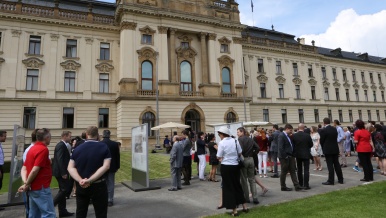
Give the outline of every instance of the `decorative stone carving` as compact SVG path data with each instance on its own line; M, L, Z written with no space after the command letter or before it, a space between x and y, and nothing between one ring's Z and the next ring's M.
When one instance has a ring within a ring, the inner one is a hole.
M139 4L142 4L152 6L157 6L157 0L137 0L138 5Z
M182 47L178 48L176 52L177 52L177 56L185 59L189 59L194 58L197 54L197 52L192 48L191 47L187 48L180 48Z
M283 76L279 76L274 79L278 82L277 83L281 84L285 83L286 80Z
M330 83L326 80L324 81L323 82L323 87L326 88L330 86Z
M114 68L114 66L106 62L101 62L103 63L98 63L100 64L95 65L96 69L98 69L98 71L102 73L111 72Z
M170 32L170 34L174 35L177 31L177 29L175 28L169 28Z
M357 83L356 83L354 84L353 85L354 89L359 89L360 87L361 86Z
M350 84L348 84L347 80L343 85L346 89L350 88Z
M341 84L337 81L336 80L333 84L334 87L340 87Z
M149 47L145 47L139 50L137 50L138 56L141 59L147 60L150 59L156 59L157 53L155 50Z
M159 34L167 34L168 28L169 27L159 26L158 25L158 30Z
M189 43L194 39L192 38L187 35L182 35L177 38L179 39L183 42L189 42Z
M246 74L244 74L245 81L246 83L249 79L249 76Z
M139 29L139 30L142 34L153 35L156 31L149 27L150 26L146 26L144 27Z
M259 75L257 78L258 81L264 83L268 81L268 77L264 75Z
M85 39L87 44L92 44L94 40L93 38L88 37L86 38Z
M12 30L11 32L13 37L19 37L21 35L21 31L19 30Z
M22 60L22 63L28 68L40 68L43 64L44 66L45 62L35 57L30 57L32 58L28 58L24 60Z
M254 56L255 55L248 55L249 59L252 60L253 60Z
M137 26L137 23L133 22L123 21L120 26L121 27L121 31L127 29L131 30L135 30Z
M80 66L81 68L81 64L80 64L73 60L67 60L59 64L66 70L76 71Z
M232 41L228 39L224 36L225 37L223 37L217 40L222 44L230 44Z
M226 55L224 55L219 58L218 59L218 60L220 64L220 65L227 66L232 65L234 62L234 60L228 56Z
M385 88L382 83L379 87L380 90L385 90Z
M374 84L372 84L371 88L372 90L376 90L377 88L378 87Z
M59 35L57 34L51 34L50 36L52 41L57 41L59 39Z
M0 57L0 66L4 61L5 63L5 59L4 59Z
M216 40L217 34L213 33L209 33L208 36L209 40Z
M364 89L368 89L370 87L366 84L363 84L362 87Z
M317 82L315 79L312 79L308 80L308 83L313 86L314 86L318 83Z
M293 81L295 85L300 85L302 81L300 78L297 77L292 80Z
M236 44L240 44L244 43L245 40L243 38L239 37L233 37L232 39L235 45Z

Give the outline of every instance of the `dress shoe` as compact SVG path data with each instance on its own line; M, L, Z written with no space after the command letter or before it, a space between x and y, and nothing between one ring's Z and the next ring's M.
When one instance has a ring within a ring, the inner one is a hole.
M339 184L343 184L343 181L338 181Z
M253 204L259 204L259 201L256 199L254 199L253 202Z
M328 182L324 182L321 184L326 185L335 185L333 183L326 181Z
M360 181L367 182L371 181L370 180L364 179L360 179Z
M185 182L183 183L181 184L183 185L190 185L190 182Z
M179 187L176 189L180 190L183 188Z
M173 188L169 188L168 191L177 191L177 189Z
M311 189L310 186L307 186L303 188L306 190L310 190Z
M108 207L109 207L113 206L113 202L108 202Z
M292 188L284 187L286 188L281 188L281 191L292 191Z
M300 186L296 187L295 186L295 191L300 191L306 189L304 187Z
M279 176L275 174L276 175L272 175L271 178L279 178Z
M68 212L60 214L59 213L59 217L69 217L74 215L74 213Z

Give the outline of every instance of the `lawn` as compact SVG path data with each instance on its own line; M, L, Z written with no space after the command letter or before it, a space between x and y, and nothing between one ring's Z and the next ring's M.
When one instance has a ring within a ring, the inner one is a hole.
M269 206L262 206L251 209L248 214L240 212L242 217L276 218L285 217L305 217L309 218L332 217L383 217L386 212L385 204L386 182L376 182L376 183L355 187L348 189L337 191L327 193L293 201ZM211 218L224 217L224 214L220 214L213 216L207 216Z

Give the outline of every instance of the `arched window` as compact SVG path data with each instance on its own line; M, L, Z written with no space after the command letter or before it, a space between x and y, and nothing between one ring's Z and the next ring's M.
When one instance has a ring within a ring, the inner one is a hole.
M151 128L155 126L155 119L156 121L155 115L151 112L145 112L147 113L143 114L142 119L142 124L143 124L147 123L148 125L148 136L155 136L154 131L151 131Z
M142 63L141 82L141 89L144 90L153 90L153 67L151 62L149 61L145 61Z
M232 123L237 121L237 119L235 113L231 112L230 112L228 113L227 114L226 119L226 123Z
M182 61L180 67L181 74L180 87L181 91L192 91L192 75L191 64L187 61Z
M231 93L231 83L230 72L229 68L225 67L222 70L222 93Z

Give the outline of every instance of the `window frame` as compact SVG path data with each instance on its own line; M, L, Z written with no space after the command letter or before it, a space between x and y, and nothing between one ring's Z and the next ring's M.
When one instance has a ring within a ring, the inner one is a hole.
M343 81L347 82L348 81L347 77L346 70L343 69L342 72L343 77Z
M324 100L329 100L329 91L328 87L324 87Z
M154 90L154 68L153 63L149 60L144 60L141 64L141 89L144 90ZM151 71L150 73L151 77L150 78L144 77L144 73L148 73L150 72L144 72L144 64L145 64L149 62ZM144 84L144 83L148 82L151 82L151 89L145 89Z
M364 90L364 93L365 101L368 102L368 95L367 90Z
M316 100L316 87L315 86L311 86L311 98L312 100Z
M269 122L269 109L263 109L263 121L265 122Z
M26 82L26 91L38 91L39 87L39 73L40 73L38 69L27 69ZM31 75L30 73L37 71L37 75Z
M332 110L330 109L327 110L328 117L331 121L332 119Z
M35 129L36 123L36 111L37 111L36 107L24 107L23 112L23 128L28 129ZM31 112L27 113L26 110L27 110L30 109L34 110L34 112Z
M109 123L110 125L109 118L109 112L110 112L109 108L99 108L98 111L98 128L109 128ZM107 110L107 114L106 112Z
M153 36L154 35L150 34L143 33L141 36L141 44L149 45L153 45Z
M76 72L74 71L65 71L64 74L64 92L75 92L76 88ZM73 77L70 77L70 75L73 75Z
M260 83L260 95L261 93L260 97L263 98L267 98L266 91L266 83Z
M320 121L319 110L318 109L314 109L314 115L315 123L319 123Z
M292 66L293 64L292 68L293 66L293 72L294 74L292 75L297 76L299 75L298 67L297 63L293 63Z
M281 75L282 74L281 61L276 61L276 73L277 75Z
M349 110L349 122L351 122L352 124L353 120L353 115L352 110Z
M193 74L192 69L192 65L189 61L185 60L183 61L181 61L180 66L180 91L184 91L189 92L193 91L193 83L192 72ZM182 72L183 74L182 68L182 66L181 68L183 62L187 62L185 63L189 64L190 68L190 82L183 82L181 78L182 78ZM188 87L187 88L187 89L184 88Z
M232 85L231 70L230 71L229 67L223 67L221 71L221 77L222 83L221 92L224 93L232 93ZM229 81L225 81L224 83L224 69L229 71L228 72ZM225 87L229 87L229 91L225 90Z
M220 53L229 53L229 44L221 43L220 46Z
M41 54L42 38L41 36L34 35L30 35L29 40L28 54L31 55L39 55Z
M287 110L285 109L281 109L282 123L285 124L288 122L287 115Z
M322 77L322 79L327 79L327 75L326 68L325 67L321 67Z
M300 85L295 85L295 89L296 99L301 99L301 94Z
M332 68L333 80L338 80L337 77L337 75L336 68Z
M298 109L299 123L304 123L304 110L302 109Z
M340 93L339 88L335 88L336 98L337 101L340 101Z
M346 93L346 100L349 101L350 101L350 96L349 89L345 89Z
M151 128L155 126L156 119L156 115L152 112L150 111L146 111L148 112L143 113L141 119L142 124L148 123L148 137L154 137L155 135L155 131L151 130ZM147 117L148 114L151 117Z
M339 120L339 122L343 122L343 114L342 110L338 110Z
M71 129L75 127L75 111L74 107L63 107L62 116L62 128L65 129ZM72 113L67 113L65 112L66 108L68 110L72 110ZM72 118L72 122L69 123L68 123L71 118ZM70 124L72 123L72 127L68 124Z
M67 39L66 42L66 58L76 58L77 56L77 44L78 44L76 39ZM75 45L72 45L68 43L71 42L75 42Z
M258 59L257 63L258 61L258 72L260 73L264 73L264 60L262 59Z
M279 98L284 98L285 97L284 92L284 85L282 84L278 84L279 88Z
M308 65L308 76L310 77L314 77L313 72L313 70L312 65Z
M107 73L100 73L99 76L99 93L109 93L109 85L110 75ZM107 79L101 78L101 76L106 76L107 74Z
M356 88L355 91L356 101L360 101L359 92L358 88L357 90Z
M102 60L110 60L111 58L111 43L101 42L100 45L100 52L99 59ZM107 45L108 47L109 48L105 48L102 46L106 45L105 46Z

